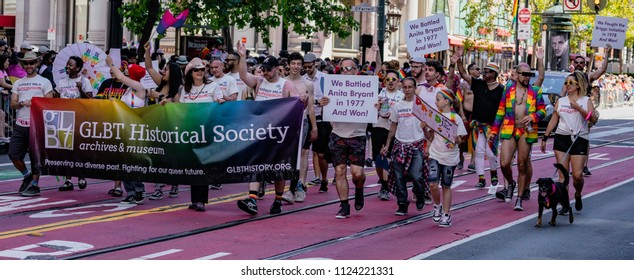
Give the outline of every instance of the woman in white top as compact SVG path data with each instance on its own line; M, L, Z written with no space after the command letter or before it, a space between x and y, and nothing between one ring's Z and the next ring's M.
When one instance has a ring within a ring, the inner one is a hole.
M8 74L6 71L9 66L9 57L2 55L4 56L0 56L0 92L3 98L9 99L9 94L12 89L12 85L9 78ZM0 108L0 143L9 143L10 139L5 136L5 132L6 114L4 108ZM10 102L5 102L6 105Z
M553 147L557 161L569 170L572 171L573 185L575 189L575 207L578 212L582 209L581 194L584 183L584 179L582 173L587 156L589 143L588 123L595 123L598 119L592 101L587 95L587 91L588 85L583 73L579 71L575 71L567 77L564 86L567 92L567 96L559 99L556 103L553 114L544 134L543 140L541 143L541 151L545 152L547 140L556 126L554 145ZM559 178L563 180L564 177L560 174ZM565 155L568 150L570 156Z

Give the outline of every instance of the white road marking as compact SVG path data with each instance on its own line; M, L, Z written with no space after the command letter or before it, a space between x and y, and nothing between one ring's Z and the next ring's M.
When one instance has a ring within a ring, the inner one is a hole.
M218 253L217 253L210 255L195 259L196 260L209 260L218 258L226 256L231 254L232 253L220 252Z
M160 257L171 254L183 251L182 249L172 249L168 250L156 253L143 256L136 258L131 259L133 260L146 260Z

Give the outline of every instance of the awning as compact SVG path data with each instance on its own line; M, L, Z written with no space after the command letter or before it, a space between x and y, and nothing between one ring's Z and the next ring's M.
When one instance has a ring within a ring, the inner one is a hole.
M449 44L455 46L461 46L463 45L463 41L467 38L464 38L456 36L449 35ZM493 41L492 44L494 45L494 49L497 51L502 51L502 47L511 47L511 45L507 45L506 43Z
M5 15L0 15L0 28L15 28L16 23L15 16Z

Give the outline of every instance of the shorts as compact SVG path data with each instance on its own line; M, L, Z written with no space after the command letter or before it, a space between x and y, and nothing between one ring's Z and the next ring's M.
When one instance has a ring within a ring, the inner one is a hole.
M24 159L29 148L30 128L28 127L24 127L17 125L13 125L13 131L11 136L10 143L8 151L8 155L9 159L14 160L24 160Z
M332 132L330 136L329 146L332 157L333 165L335 166L343 164L361 166L361 167L365 166L365 158L366 138L365 136L361 136L349 138L343 138Z
M326 154L329 149L328 144L329 146L329 138L332 130L332 126L329 122L325 122L316 122L317 126L318 136L316 140L312 144L312 151L319 154Z
M443 188L450 188L452 184L455 170L456 166L447 166L440 164L437 160L429 158L429 172L427 181L430 183L440 182Z
M573 145L572 140L573 136L569 135L565 135L555 134L554 139L554 143L553 150L566 153L570 147L569 155L588 155L589 140L579 137L576 140Z
M372 160L376 159L379 154L380 156L380 152L383 146L386 144L389 132L387 129L379 127L373 127L371 132L372 154ZM393 141L389 145L390 147L389 151L393 145Z
M302 149L309 149L311 145L310 138L310 131L312 130L312 126L308 118L304 118L303 123L303 127L302 136L301 141L302 139Z

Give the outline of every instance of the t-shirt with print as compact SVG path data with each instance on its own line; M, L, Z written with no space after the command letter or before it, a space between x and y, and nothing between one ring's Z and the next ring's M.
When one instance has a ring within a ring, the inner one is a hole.
M107 79L101 84L97 93L97 94L93 96L97 99L109 99L111 98L120 100L127 90L128 86L112 78Z
M430 146L430 158L435 160L439 163L445 166L455 166L460 162L459 155L460 151L458 145L453 144L446 139L439 135L439 134L435 132L434 138ZM457 135L462 136L467 135L466 129L461 118L458 114L449 112L451 113L443 113L443 115L450 119L458 124Z
M27 77L17 80L13 86L13 90L14 94L18 94L18 102L26 101L30 101L34 97L44 97L45 94L51 92L53 89L51 84L49 80L39 75L32 77ZM30 107L25 107L17 109L16 125L24 127L30 127Z
M379 102L387 98L387 102L380 102L381 110L383 110L383 106L387 106L388 113L391 107L392 107L402 99L403 99L403 95L402 91L398 90L392 92L388 92L387 89L383 89L379 94ZM373 124L374 127L378 127L386 129L390 129L391 122L390 124L389 118L386 118L379 116L377 120L377 123Z
M390 121L394 123L399 123L394 137L401 143L412 143L420 140L425 139L424 131L421 127L421 121L413 115L413 111L414 101L408 101L403 99L390 108Z
M77 86L77 82L81 81L82 85L82 90L86 93L92 92L93 90L89 80L84 77L80 76L73 79L69 77L66 77L58 81L56 85L56 91L60 94L60 98L70 99L81 98L80 92Z
M217 85L219 90L218 93L223 93L221 94L225 97L227 97L234 93L238 93L238 89L236 80L232 76L226 75L224 75L224 76L220 78L212 77L210 80L218 84ZM216 99L220 99L222 96L217 96Z
M198 86L192 86L189 92L185 91L185 87L183 85L180 90L180 97L179 102L184 103L196 103L213 102L217 99L215 99L216 92L219 92L217 83L213 82L214 83L209 83Z

